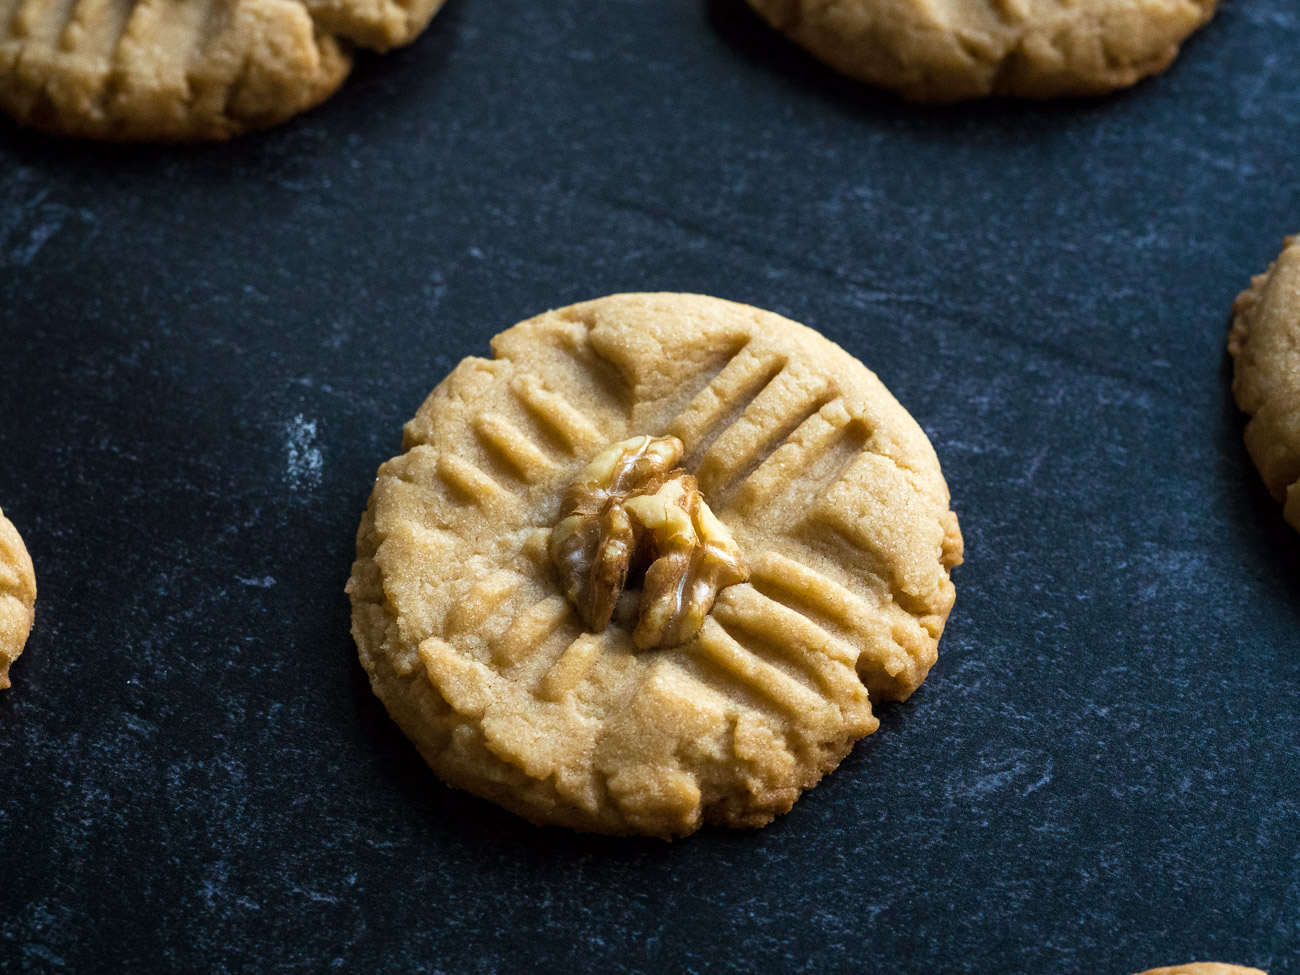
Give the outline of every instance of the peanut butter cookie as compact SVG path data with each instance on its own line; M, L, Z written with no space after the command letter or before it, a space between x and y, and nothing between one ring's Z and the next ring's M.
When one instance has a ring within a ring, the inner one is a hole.
M1250 288L1238 297L1228 347L1235 360L1234 394L1239 407L1251 417L1245 428L1245 443L1271 493L1284 504L1284 518L1300 531L1300 238L1289 238L1283 252L1266 273L1255 277Z
M692 295L644 294L609 297L541 315L495 337L492 359L467 358L437 387L405 430L403 453L382 466L357 538L358 556L349 585L358 652L377 695L441 778L535 821L615 834L683 835L707 822L760 827L789 807L878 725L872 702L905 700L926 678L955 595L948 571L962 560L962 539L937 459L924 433L870 371L840 348L804 326L748 306Z
M353 47L383 50L412 41L423 29L444 0L0 0L0 107L22 124L60 135L124 141L196 141L224 139L244 131L275 125L321 102L337 89L351 69Z
M21 538L14 527L0 511L0 689L10 688L9 667L23 651L33 622L36 587L32 563Z
M1218 0L876 0L748 0L753 8L768 22L835 69L851 77L897 91L911 101L945 103L996 95L1036 98L1094 95L1122 88L1165 69L1176 57L1180 43L1212 17Z
M1139 975L1266 975L1268 974L1258 969L1218 963L1202 962L1176 966L1153 969Z

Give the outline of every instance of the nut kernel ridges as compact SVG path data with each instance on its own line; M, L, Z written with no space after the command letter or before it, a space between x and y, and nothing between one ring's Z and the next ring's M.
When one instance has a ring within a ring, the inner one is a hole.
M746 581L749 573L733 537L707 506L695 478L673 467L684 449L678 438L641 436L615 443L597 455L565 494L559 520L549 535L549 554L560 575L563 590L589 629L601 633L608 625L631 570L647 564L633 640L642 649L678 646L695 637L721 589Z
M599 453L566 491L559 520L550 535L549 553L561 577L563 589L589 629L599 633L607 627L645 533L643 520L640 524L629 513L628 502L636 493L657 491L682 453L682 444L675 438L656 439L645 435L616 443Z

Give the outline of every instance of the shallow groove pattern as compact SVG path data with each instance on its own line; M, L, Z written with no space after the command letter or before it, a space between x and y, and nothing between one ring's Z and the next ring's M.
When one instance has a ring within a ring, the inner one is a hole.
M411 41L424 28L443 0L412 0L408 3L361 0L5 0L0 5L0 107L21 123L57 134L124 141L193 141L222 139L247 130L276 124L322 101L336 90L350 71L354 46L382 50Z

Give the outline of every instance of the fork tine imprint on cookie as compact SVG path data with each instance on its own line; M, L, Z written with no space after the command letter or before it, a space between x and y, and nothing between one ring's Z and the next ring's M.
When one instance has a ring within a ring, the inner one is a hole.
M329 97L349 74L354 46L382 50L411 41L426 25L443 0L58 0L0 0L0 107L22 124L61 135L128 141L211 141L279 123Z

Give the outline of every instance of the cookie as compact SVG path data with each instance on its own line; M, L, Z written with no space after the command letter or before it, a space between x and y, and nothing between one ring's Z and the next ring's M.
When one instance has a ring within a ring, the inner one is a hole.
M1300 237L1289 238L1282 253L1265 274L1254 277L1251 288L1237 297L1228 348L1235 360L1234 393L1238 406L1251 417L1245 428L1245 443L1270 492L1284 504L1284 516L1291 526L1300 531Z
M212 141L280 123L326 99L350 72L354 47L384 50L414 40L444 0L0 0L0 107L20 123L58 135L121 141Z
M1218 0L869 0L749 0L750 5L768 22L842 74L896 91L911 101L945 103L996 95L1035 98L1096 95L1126 87L1165 69L1176 57L1180 43L1212 17Z
M632 293L576 305L520 323L492 340L493 359L467 358L436 388L404 431L404 453L383 464L359 530L352 579L353 634L374 691L441 778L537 822L615 834L684 835L706 822L752 827L767 824L839 763L857 739L877 729L872 703L904 700L925 680L955 596L949 571L962 560L962 539L935 453L921 429L864 365L814 331L771 313L705 296Z
M1207 962L1200 962L1176 966L1157 968L1139 974L1142 975L1266 975L1268 974L1258 969L1227 964Z
M21 538L14 527L0 511L0 689L10 688L9 667L23 651L33 622L36 587L32 563Z

